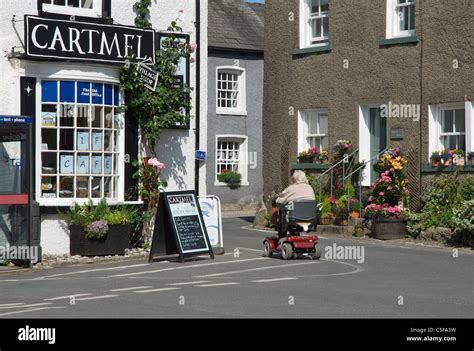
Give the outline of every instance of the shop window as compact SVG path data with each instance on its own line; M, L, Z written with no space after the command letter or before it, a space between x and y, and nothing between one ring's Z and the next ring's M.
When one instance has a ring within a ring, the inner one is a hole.
M119 182L121 178L119 160L123 159L122 148L122 118L117 109L120 103L120 94L118 85L81 81L63 81L43 80L41 84L41 105L39 126L41 138L40 165L40 199L44 202L58 202L51 199L72 199L105 198L118 200Z
M42 0L42 10L45 12L59 13L62 14L92 17L102 17L102 4L103 0Z

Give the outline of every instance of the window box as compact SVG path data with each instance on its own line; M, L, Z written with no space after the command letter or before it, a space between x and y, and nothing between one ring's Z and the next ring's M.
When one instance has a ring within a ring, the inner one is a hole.
M123 255L129 247L130 239L130 225L110 225L107 234L103 239L90 239L86 238L86 234L82 226L74 225L69 226L70 232L70 255L91 256L118 255Z

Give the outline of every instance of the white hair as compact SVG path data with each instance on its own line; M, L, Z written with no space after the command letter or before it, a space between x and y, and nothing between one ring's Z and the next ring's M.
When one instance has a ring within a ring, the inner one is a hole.
M307 180L305 172L300 170L296 170L295 172L294 170L293 176L294 184L302 184L300 183L308 184L308 180Z

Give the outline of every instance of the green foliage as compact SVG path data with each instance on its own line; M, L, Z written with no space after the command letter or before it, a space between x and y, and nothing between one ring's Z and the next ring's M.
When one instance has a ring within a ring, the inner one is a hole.
M348 199L347 195L342 195L344 196L339 197L336 202L336 209L337 217L343 219L347 219L349 216Z
M81 205L74 203L70 210L63 213L59 212L61 218L69 225L77 225L85 227L96 221L105 220L109 225L120 224L130 224L130 216L128 212L124 207L113 211L108 205L106 199L102 199L96 206L90 199L88 203ZM107 221L111 218L111 222Z
M320 213L321 217L328 217L331 213L332 208L332 204L330 202L328 197L324 197L322 201L320 209Z
M474 199L466 201L462 201L459 207L453 209L452 226L456 233L469 233L472 239L474 236Z
M110 225L126 225L130 224L130 212L124 209L120 209L109 213L105 215L104 220Z
M264 216L263 223L264 226L269 228L270 226L271 228L270 215L268 211L267 211Z
M230 185L235 184L239 184L241 180L241 174L237 172L227 170L223 170L220 174L216 175L219 182L222 182L226 183Z
M150 21L149 22L150 12L149 8L151 5L151 0L141 0L137 2L133 5L134 12L135 11L136 12L135 25L140 28L152 28L152 25Z

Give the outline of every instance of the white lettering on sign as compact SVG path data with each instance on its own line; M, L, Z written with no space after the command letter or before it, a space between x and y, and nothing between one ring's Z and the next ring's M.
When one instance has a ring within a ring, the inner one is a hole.
M48 29L48 26L44 24L39 24L33 28L32 33L31 35L33 44L37 47L41 49L46 49L48 45L47 44L41 45L38 43L37 38L37 32L39 28L43 28Z

